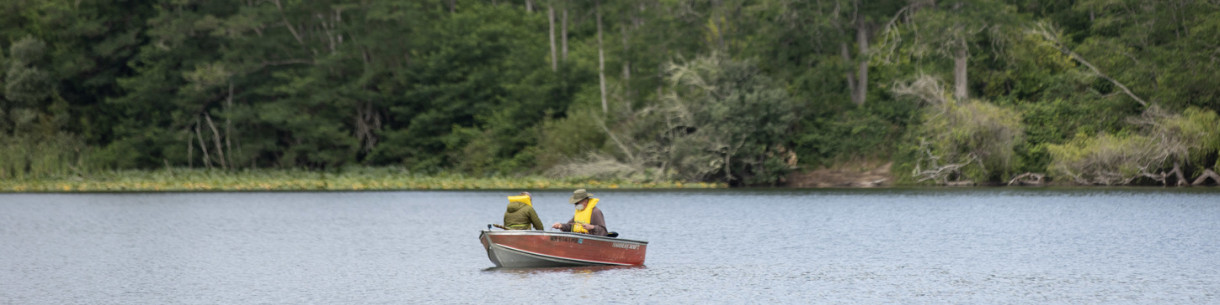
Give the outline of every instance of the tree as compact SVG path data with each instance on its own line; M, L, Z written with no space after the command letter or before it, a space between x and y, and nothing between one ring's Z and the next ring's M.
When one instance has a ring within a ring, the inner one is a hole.
M711 178L711 174L720 173L718 180L734 184L775 184L788 169L777 152L796 117L793 113L793 103L785 91L779 88L752 63L731 60L718 52L686 63L671 64L667 70L668 80L676 89L673 93L664 97L663 119L666 123L663 131L672 142L667 163L674 165L675 169L688 177Z
M1065 43L1066 47L1073 50L1118 83L1126 84L1133 96L1143 96L1149 104L1158 104L1178 110L1192 106L1220 107L1216 101L1220 91L1206 80L1220 75L1220 68L1208 63L1214 60L1211 53L1218 38L1215 29L1219 29L1220 3L1196 0L1135 2L1089 0L1076 2L1070 11L1087 16L1086 28L1080 31L1089 35Z
M924 56L933 54L951 58L953 62L953 87L954 97L958 100L966 100L969 95L968 64L973 47L979 40L979 34L986 33L988 38L998 43L1008 38L1016 21L1013 8L997 0L948 0L944 1L926 0L912 0L887 26L889 43L899 43L901 34L894 32L902 30L897 21L903 21L912 38L911 52L916 56Z
M599 80L600 86L602 110L604 114L608 112L608 106L606 96L605 58L603 40L602 17L602 13L600 4L600 0L597 0L595 8L597 31L598 61Z
M548 4L547 12L548 14L548 21L549 29L548 36L550 43L550 52L552 71L558 72L558 57L556 45L555 32L555 15L553 6Z
M4 96L6 100L13 103L5 106L31 108L40 107L55 91L52 77L45 67L48 62L47 47L43 41L30 36L26 36L12 45L9 51L12 57L9 61L5 77Z
M9 53L12 57L6 61L7 70L0 78L3 88L3 95L0 99L0 178L10 179L67 174L79 160L79 154L84 144L75 134L65 131L70 120L69 105L60 95L52 72L48 69L51 64L51 57L44 42L31 36L27 36L11 44Z

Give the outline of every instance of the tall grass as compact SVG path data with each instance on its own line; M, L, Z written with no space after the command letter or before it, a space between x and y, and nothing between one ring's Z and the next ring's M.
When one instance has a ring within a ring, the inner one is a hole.
M553 179L537 176L515 177L471 177L455 174L425 175L415 174L400 168L381 168L361 167L334 171L313 171L293 169L268 169L231 171L196 169L124 170L98 172L94 174L63 175L51 178L23 179L0 179L0 192L129 192L186 191L367 191L390 190L462 190L495 189L530 190L590 188L595 189L699 188L724 188L725 184L669 182L637 182L621 180L572 179L568 180Z
M68 175L78 170L81 154L85 148L82 142L77 137L64 134L45 137L33 137L26 135L13 136L0 134L0 180L23 180L44 177Z

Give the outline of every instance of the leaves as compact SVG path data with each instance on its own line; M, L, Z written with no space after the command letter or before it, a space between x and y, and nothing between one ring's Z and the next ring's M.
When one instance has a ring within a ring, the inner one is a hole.
M715 181L744 185L780 184L788 171L856 159L894 159L899 166L957 165L952 178L1005 182L1009 173L1055 169L1063 182L1098 164L1127 162L1088 153L1155 143L1165 162L1137 162L1153 173L1176 161L1188 165L1187 175L1218 163L1214 113L1220 106L1220 52L1220 8L1214 1L856 0L685 1L538 2L555 8L556 44L566 41L553 70L549 19L543 10L526 11L521 1L462 0L381 1L17 0L0 3L0 136L14 144L10 175L48 175L108 168L216 167L332 170L349 166L396 166L419 172L493 176L565 172L620 179ZM976 99L950 99L936 86L916 86L922 74L953 81L954 95ZM607 111L602 111L598 51L605 51ZM1163 113L1151 120L1134 96ZM603 19L599 46L595 8ZM1170 134L1187 146L1164 145ZM1125 165L1106 169L1119 174L1133 168Z
M923 123L912 131L919 137L920 142L912 174L921 181L930 180L943 184L958 180L991 181L997 173L1004 177L1013 172L1013 161L1016 146L1023 141L1024 127L1021 123L1021 114L1013 109L1001 107L984 101L974 100L960 101L949 97L942 83L931 76L923 75L910 84L900 84L893 89L899 96L908 96L928 105L923 111Z

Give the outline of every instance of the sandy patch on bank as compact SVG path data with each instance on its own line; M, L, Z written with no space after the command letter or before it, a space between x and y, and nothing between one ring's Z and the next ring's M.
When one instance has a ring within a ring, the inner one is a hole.
M827 168L822 168L811 171L804 171L791 174L786 178L788 187L803 188L848 187L881 187L892 186L894 179L891 173L892 162L874 162L865 161L842 164Z

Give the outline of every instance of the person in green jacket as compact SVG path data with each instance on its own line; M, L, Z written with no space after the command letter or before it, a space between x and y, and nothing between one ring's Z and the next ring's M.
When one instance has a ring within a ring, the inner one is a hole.
M526 192L522 192L517 196L508 196L510 202L505 212L503 221L506 228L513 230L528 230L532 228L535 230L544 230L541 220L532 206L530 193Z

